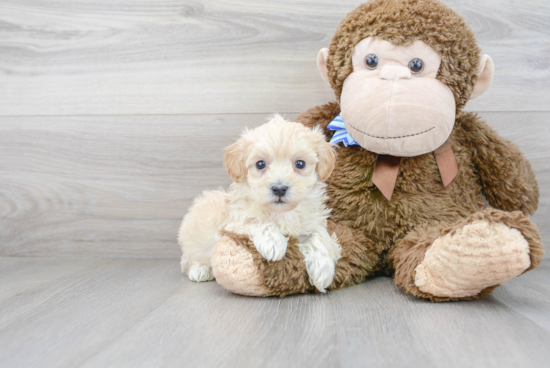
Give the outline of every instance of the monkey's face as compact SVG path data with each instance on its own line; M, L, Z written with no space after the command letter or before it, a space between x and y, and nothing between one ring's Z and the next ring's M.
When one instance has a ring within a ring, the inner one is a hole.
M376 153L404 157L415 156L431 152L443 145L450 135L454 125L456 112L463 109L468 100L478 97L488 88L493 77L494 65L489 55L480 55L473 33L462 18L439 0L371 0L359 6L345 17L331 42L330 49L324 47L318 54L317 62L322 78L330 83L340 101L341 115L348 132L363 148Z
M375 153L406 157L415 156L433 151L446 142L454 127L456 105L452 91L436 78L442 60L433 49L422 41L417 41L409 46L396 46L387 41L369 37L357 44L352 57L353 71L345 80L341 96L341 115L348 131L355 141L365 148Z

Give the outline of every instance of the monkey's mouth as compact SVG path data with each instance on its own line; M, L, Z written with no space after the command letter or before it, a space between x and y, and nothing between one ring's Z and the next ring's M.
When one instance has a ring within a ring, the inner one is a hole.
M352 124L349 124L350 127L360 133L372 138L381 139L399 139L411 137L421 135L427 133L432 130L435 129L435 126L420 132L405 135L397 136L391 136L387 137L379 136L372 135L354 127Z

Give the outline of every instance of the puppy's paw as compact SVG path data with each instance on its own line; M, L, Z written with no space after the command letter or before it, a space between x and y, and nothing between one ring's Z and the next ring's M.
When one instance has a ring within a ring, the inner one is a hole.
M335 263L331 257L325 256L313 255L305 259L306 269L310 279L310 283L316 287L320 292L326 292L326 288L332 284L334 278L335 270Z
M188 272L188 276L191 281L198 282L205 282L209 281L214 280L214 277L212 271L209 266L202 265L196 262L190 267L190 268Z
M315 234L306 242L299 245L300 250L304 256L304 261L306 265L306 269L310 279L310 283L316 287L321 292L326 292L326 288L333 282L335 271L335 266L337 261L341 256L341 249L338 241L335 235L331 237L327 232L326 236Z
M278 229L268 226L253 234L253 242L259 253L268 261L279 261L285 256L288 242L288 240Z

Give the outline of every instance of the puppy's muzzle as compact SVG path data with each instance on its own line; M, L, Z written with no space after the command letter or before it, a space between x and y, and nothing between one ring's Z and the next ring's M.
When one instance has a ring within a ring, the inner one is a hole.
M276 185L271 187L272 193L280 198L281 198L285 196L289 187L288 186L280 185Z

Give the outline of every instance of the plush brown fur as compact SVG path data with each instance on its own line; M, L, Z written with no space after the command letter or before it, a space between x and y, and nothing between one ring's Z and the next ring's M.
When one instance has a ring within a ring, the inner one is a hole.
M441 221L453 223L483 208L484 204L480 196L481 186L478 181L470 150L463 144L466 137L462 129L456 126L449 141L454 151L460 171L458 175L449 187L443 188L440 175L433 153L410 158L402 158L401 165L392 200L388 201L372 183L372 174L377 155L358 146L352 146L339 149L336 167L328 181L329 207L333 209L331 219L339 224L360 230L387 251L419 224ZM322 113L316 114L317 107L296 119L307 126L319 124ZM466 121L477 118L473 114L464 114L458 119ZM335 115L326 120L332 120ZM330 108L333 104L325 105Z
M328 230L330 234L337 232L340 243L346 245L342 250L342 257L338 262L336 266L334 281L328 290L338 289L349 286L358 284L373 276L379 271L384 262L380 258L382 251L382 247L371 240L360 232L356 230L336 224L332 221L328 221Z
M460 172L448 188L444 189L433 153L410 158L403 158L392 201L387 201L372 183L372 173L377 155L358 146L339 149L337 166L328 181L329 206L333 209L331 219L341 225L357 229L384 249L382 254L388 252L406 236L412 236L405 244L410 248L415 241L419 244L405 252L412 258L402 257L398 263L389 263L388 273L405 266L401 273L409 276L423 258L426 250L437 237L446 233L444 229L451 229L458 223L483 209L482 192L496 209L521 211L529 215L536 209L538 201L538 187L530 164L515 145L499 136L478 117L472 113L460 113L449 141L454 151ZM500 221L522 232L530 245L532 262L530 269L537 267L542 258L543 249L535 225L524 215L521 220L512 225L504 221ZM311 109L296 119L308 126L318 125L325 127L337 114L337 103L329 104ZM398 281L402 279L401 274L396 274L396 282L408 292L436 301L456 300L452 298L438 298L419 292L417 288ZM488 294L494 287L484 290L478 297ZM328 138L333 132L327 131ZM343 248L348 245L341 241ZM332 116L326 116L330 110Z
M533 214L537 207L539 191L531 165L515 145L502 138L474 113L465 113L461 111L469 98L477 77L479 50L472 32L460 16L436 0L374 0L360 6L343 20L332 41L327 62L331 83L339 99L345 78L352 72L351 57L355 45L364 38L372 36L400 45L407 45L417 40L424 41L438 52L443 60L437 78L451 88L456 100L457 117L453 131L448 141L454 151L459 171L453 182L445 189L433 153L402 158L395 189L391 201L387 200L371 181L377 155L359 146L352 146L338 149L335 169L327 182L328 204L332 211L329 230L337 234L341 243L343 256L337 265L335 279L330 290L359 283L379 273L395 274L395 282L408 293L435 301L478 298L491 292L495 286L486 289L476 296L464 298L441 298L420 292L414 284L414 271L435 239L452 231L475 219L487 219L504 224L521 232L530 245L531 269L537 267L542 259L543 249L536 227L524 214ZM257 264L274 296L313 290L308 286L306 268L292 245L284 261L269 264L259 258ZM341 112L337 101L310 109L296 119L308 127L319 126L324 129ZM490 205L499 210L484 210L483 193ZM258 253L248 240L242 239L252 254ZM327 139L334 133L326 131Z

